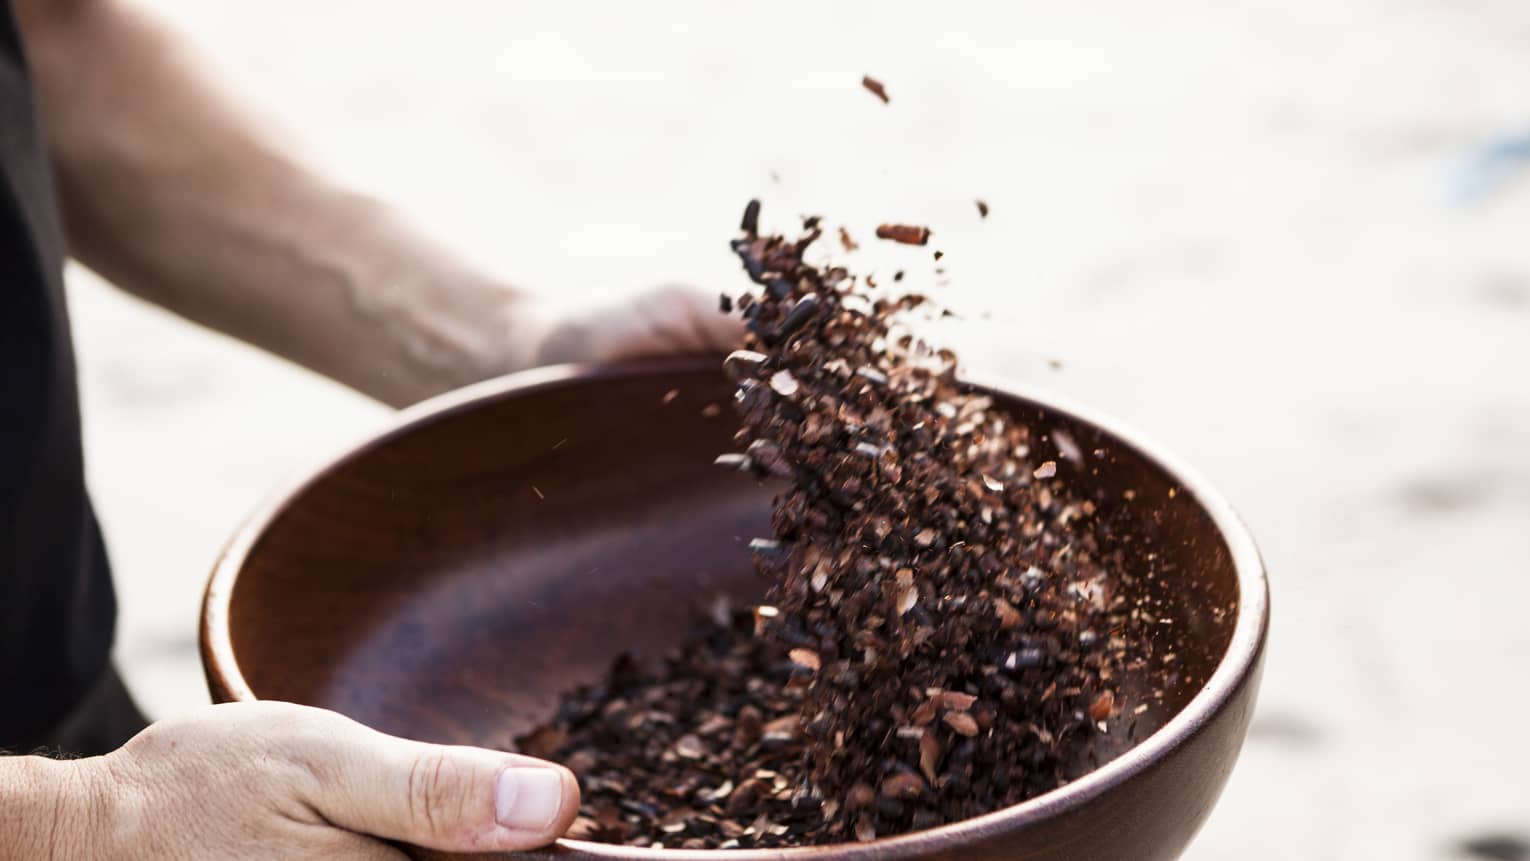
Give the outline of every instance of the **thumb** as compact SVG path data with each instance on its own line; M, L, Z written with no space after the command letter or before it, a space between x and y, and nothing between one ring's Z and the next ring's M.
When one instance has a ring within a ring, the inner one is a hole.
M347 720L352 731L330 736L313 755L318 761L313 770L321 777L315 797L308 799L317 812L336 825L356 832L439 850L457 852L508 851L536 848L553 842L570 826L579 808L579 790L574 776L566 768L527 757L470 747L435 745L392 737Z

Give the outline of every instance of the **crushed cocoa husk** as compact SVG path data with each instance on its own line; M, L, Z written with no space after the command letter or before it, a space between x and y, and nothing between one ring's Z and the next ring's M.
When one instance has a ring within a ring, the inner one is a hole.
M1143 712L1120 682L1144 663L1129 654L1127 631L1139 623L1113 579L1124 563L1092 501L1069 481L1080 447L1017 421L958 379L956 354L922 340L916 323L932 306L921 294L888 294L839 266L810 264L803 258L823 231L815 217L796 239L759 234L759 204L751 201L733 247L755 287L723 303L743 314L749 334L724 367L736 384L739 451L717 458L721 466L783 481L773 507L773 535L750 542L756 569L770 581L765 606L713 614L683 647L651 666L624 657L601 684L569 692L533 752L562 760L580 776L585 798L573 836L636 845L702 848L773 847L869 840L966 819L1029 799L1090 770L1111 727ZM885 224L876 234L899 241L928 240L927 229Z
M862 79L862 86L874 95L885 104L890 103L890 98L883 83L876 79L866 74Z

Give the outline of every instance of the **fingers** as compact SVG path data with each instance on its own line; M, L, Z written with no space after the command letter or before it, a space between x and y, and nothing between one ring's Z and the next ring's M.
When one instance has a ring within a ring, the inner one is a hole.
M703 350L727 352L739 347L744 333L743 320L735 313L725 313L720 310L718 295L697 289L675 288L670 294L674 303L674 313L684 315L686 326L694 343L685 346Z
M621 321L621 325L607 330L613 337L609 343L615 358L632 358L648 355L686 354L717 352L724 353L737 348L742 340L744 329L742 320L736 315L721 312L718 294L683 285L664 285L633 296L622 297L612 317Z
M564 832L577 814L579 795L575 777L564 768L526 757L469 747L433 745L391 737L346 720L305 746L318 784L309 803L330 822L350 830L440 850L458 852L523 850L549 844Z

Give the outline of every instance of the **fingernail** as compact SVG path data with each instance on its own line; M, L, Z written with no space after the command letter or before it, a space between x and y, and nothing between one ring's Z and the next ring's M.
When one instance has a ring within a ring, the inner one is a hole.
M510 767L503 770L497 778L495 793L495 814L497 823L507 828L537 832L544 831L555 822L561 810L563 795L562 778L556 770L547 768Z

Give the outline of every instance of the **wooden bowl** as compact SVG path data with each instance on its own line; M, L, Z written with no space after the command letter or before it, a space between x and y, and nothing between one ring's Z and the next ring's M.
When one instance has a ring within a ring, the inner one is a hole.
M770 490L711 461L732 447L731 389L716 358L679 358L620 365L545 368L489 382L422 404L266 506L235 536L210 577L202 622L202 656L214 700L277 699L331 708L388 733L424 740L505 748L544 716L561 690L601 676L619 652L654 653L676 643L707 598L720 594L757 602L765 588L752 572L746 541L769 533ZM952 825L864 844L785 850L728 850L728 859L1026 859L1068 861L1176 858L1212 808L1237 757L1253 707L1267 629L1268 597L1262 565L1250 536L1224 500L1181 464L1112 424L1045 399L988 386L997 403L1038 432L1069 434L1084 458L1059 466L1141 522L1137 556L1166 621L1143 647L1175 652L1179 681L1138 720L1138 745L1066 786L1019 805ZM718 852L639 849L564 839L528 858L716 859Z

